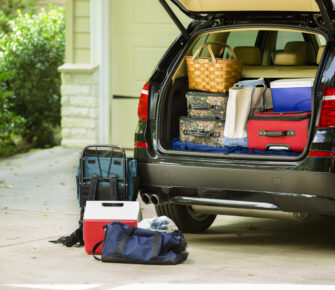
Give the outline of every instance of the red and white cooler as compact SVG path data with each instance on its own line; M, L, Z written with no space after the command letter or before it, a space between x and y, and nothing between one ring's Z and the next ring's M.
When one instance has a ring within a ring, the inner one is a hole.
M104 231L103 226L115 221L119 221L124 223L128 225L136 226L142 217L139 202L129 201L87 201L84 214L83 235L85 246L85 250L88 254L92 254L92 250L95 245L100 241L104 239ZM96 249L96 254L101 254L102 247L103 243Z

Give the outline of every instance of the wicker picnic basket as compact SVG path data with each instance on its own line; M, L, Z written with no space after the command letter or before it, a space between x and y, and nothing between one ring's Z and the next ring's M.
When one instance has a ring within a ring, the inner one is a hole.
M193 56L187 56L186 61L188 74L189 90L195 90L219 93L226 93L236 82L240 80L243 66L243 62L238 60L237 57L232 48L223 42L210 42L200 45L196 51ZM225 47L227 47L232 55L233 59L229 59L215 58L212 50L211 45L221 45L220 56L224 51ZM210 55L210 57L198 57L199 53L205 47L207 47Z

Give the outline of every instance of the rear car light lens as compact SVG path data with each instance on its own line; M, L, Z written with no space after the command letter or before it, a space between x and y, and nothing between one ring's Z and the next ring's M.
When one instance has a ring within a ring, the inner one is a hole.
M135 142L135 147L140 148L147 148L148 146L146 142Z
M327 151L309 151L308 156L317 157L335 157L335 153L334 153Z
M324 87L324 93L321 110L320 118L318 127L321 128L335 128L335 88L333 87Z
M149 86L149 82L147 82L144 86L141 93L138 106L138 116L139 120L143 121L147 121L148 107L148 102Z

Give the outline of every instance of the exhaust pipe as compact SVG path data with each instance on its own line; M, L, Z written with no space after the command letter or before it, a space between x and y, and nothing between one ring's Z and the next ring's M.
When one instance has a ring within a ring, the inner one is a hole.
M157 205L160 203L160 199L158 195L156 194L152 194L150 198L150 199L152 203L152 204Z
M141 196L143 203L147 205L150 204L151 200L150 201L150 196L147 194L145 193L141 195Z

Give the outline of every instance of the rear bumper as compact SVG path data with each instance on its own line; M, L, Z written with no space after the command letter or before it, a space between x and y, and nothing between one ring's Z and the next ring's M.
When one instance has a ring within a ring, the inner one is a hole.
M282 211L312 213L316 214L335 215L335 177L333 173L290 170L279 170L259 169L251 168L243 169L216 167L190 166L177 164L159 163L149 163L139 162L139 169L141 177L141 193L156 193L162 195L164 200L174 202L175 198L180 196L247 201L266 202L277 205Z

